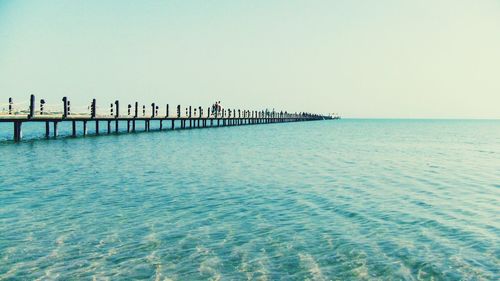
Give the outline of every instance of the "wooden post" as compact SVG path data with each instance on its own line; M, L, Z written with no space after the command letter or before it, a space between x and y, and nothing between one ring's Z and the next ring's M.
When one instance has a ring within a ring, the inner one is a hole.
M53 123L53 134L54 138L57 138L58 134L58 123L57 121Z
M76 137L76 121L72 121L72 137Z
M159 127L160 131L163 129L163 120L160 120L160 129Z
M115 100L115 106L116 112L115 117L116 121L115 122L115 133L118 133L119 131L119 119L118 121L119 115L119 101L117 100Z
M18 142L19 141L18 138L18 125L17 123L19 122L13 122L13 138L14 142Z
M91 117L93 120L96 116L96 99L93 99L91 103Z
M14 141L16 142L20 142L22 139L22 122L18 121L14 122Z
M9 105L8 114L11 115L12 115L13 104L13 100L10 96L9 98Z
M175 130L175 123L173 122L175 122L172 118L171 123L171 129L174 130Z
M111 134L111 122L109 119L107 122L107 133L110 134Z
M188 113L189 121L189 125L191 129L192 127L192 122L191 118L192 114L192 106L189 106L189 115Z
M86 136L87 134L87 121L83 121L83 136Z
M24 123L20 122L18 124L18 137L19 141L21 141L23 136L22 131L22 124Z
M67 97L63 97L62 99L63 103L63 118L66 118L68 114L68 110Z
M30 119L34 117L35 115L35 96L33 95L30 96L30 101L29 112L28 119Z
M127 133L130 133L130 120L127 120Z
M46 131L45 133L47 140L50 136L50 124L47 120L45 123L45 127Z
M117 100L115 100L115 109L116 111L115 118L118 118L119 116L119 101Z
M46 100L42 99L40 101L40 115L43 115L44 111L44 107L45 101Z

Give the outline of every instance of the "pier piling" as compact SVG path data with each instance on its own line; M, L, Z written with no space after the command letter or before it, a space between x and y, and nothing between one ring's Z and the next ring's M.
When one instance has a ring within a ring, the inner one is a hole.
M47 139L50 138L50 124L47 120L45 123L45 135Z
M76 121L72 121L72 136L75 137L76 137Z
M87 134L87 121L83 121L83 136L86 136Z
M54 138L57 138L58 136L58 122L56 121L54 122L53 123L53 134Z

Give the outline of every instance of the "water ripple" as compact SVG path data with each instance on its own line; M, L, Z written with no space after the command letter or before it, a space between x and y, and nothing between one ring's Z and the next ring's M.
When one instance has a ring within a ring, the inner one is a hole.
M500 123L496 121L475 121L344 120L337 122L319 122L164 132L43 141L35 140L15 144L0 140L0 280L133 279L164 280L498 280L500 264L500 183ZM5 126L0 123L0 139L6 139ZM36 139L44 131L27 133Z

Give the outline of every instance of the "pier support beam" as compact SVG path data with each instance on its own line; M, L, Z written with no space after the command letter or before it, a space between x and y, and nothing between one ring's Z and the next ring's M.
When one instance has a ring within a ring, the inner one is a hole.
M83 121L83 136L86 136L87 134L87 121Z
M99 135L99 121L96 121L95 126L96 135Z
M72 121L72 137L76 137L76 121Z
M58 122L54 122L53 125L53 134L54 138L57 138L58 134Z
M47 122L45 122L45 135L47 139L50 137L50 124L47 120Z
M17 121L15 122L14 123L14 141L17 142L21 141L22 137L22 122Z

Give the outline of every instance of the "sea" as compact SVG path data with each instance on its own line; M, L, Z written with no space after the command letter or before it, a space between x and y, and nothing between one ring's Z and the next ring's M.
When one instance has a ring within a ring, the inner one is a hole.
M500 120L419 120L343 119L321 121L197 129L127 133L93 136L91 127L88 136L72 138L69 124L61 125L60 138L45 140L44 123L23 125L24 140L18 144L12 141L12 124L0 123L0 280L500 280ZM159 124L153 123L150 129L157 130Z

